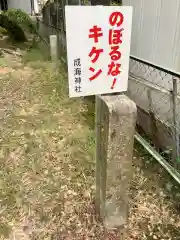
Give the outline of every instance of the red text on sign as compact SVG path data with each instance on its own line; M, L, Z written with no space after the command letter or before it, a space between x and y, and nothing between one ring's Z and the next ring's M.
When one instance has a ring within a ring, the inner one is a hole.
M102 71L100 68L93 76L89 78L90 81L95 80L102 72ZM88 69L92 72L95 72L95 69L91 67Z
M116 78L114 78L113 83L111 87L112 91L113 90L116 82Z
M109 32L109 43L111 51L110 50L109 55L111 58L111 62L108 66L108 72L107 74L112 76L115 77L119 77L117 76L121 73L120 66L121 68L121 63L120 65L119 61L121 58L120 44L122 44L123 28L119 29L110 29ZM124 21L124 17L122 13L120 12L112 12L109 18L109 24L114 27L120 27ZM114 78L113 81L111 88L112 89L114 89L117 79L118 78Z
M111 62L108 66L109 69L108 74L109 75L115 76L119 75L121 71L120 70L121 64L115 63L116 62Z
M90 29L89 30L89 38L90 38L94 39L94 43L98 43L99 42L99 38L103 36L103 33L101 28L96 25L95 25ZM104 50L103 49L99 49L94 46L93 46L89 54L90 59L91 57L91 62L94 63L99 59L100 54L102 54ZM90 67L89 70L95 74L88 78L90 79L88 80L92 81L99 77L99 76L102 72L102 69L100 69L97 71L92 67Z
M111 58L111 60L116 61L120 59L121 58L121 54L119 50L119 46L112 46L111 48L111 52L109 54Z
M123 43L122 42L121 36L122 38L122 32L124 29L123 28L119 30L114 30L110 29L109 32L109 45L115 44L115 45Z
M103 49L96 49L96 47L93 47L90 53L89 52L89 57L92 57L94 54L94 57L91 61L94 63L97 61L101 53L103 53Z
M95 43L99 42L98 41L98 38L103 36L102 30L99 26L98 28L97 25L94 25L93 28L92 28L89 30L91 34L89 34L89 38L93 38Z
M109 22L111 26L115 26L115 24L118 28L121 24L122 26L123 20L124 22L124 17L122 13L120 12L114 12L110 15L109 20Z

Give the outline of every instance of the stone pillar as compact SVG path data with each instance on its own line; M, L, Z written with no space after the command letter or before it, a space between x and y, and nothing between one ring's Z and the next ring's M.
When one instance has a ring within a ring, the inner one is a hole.
M99 153L96 153L96 162L97 166L96 177L96 184L100 183L97 187L96 198L99 190L100 214L104 221L105 225L107 229L112 229L122 227L127 224L128 216L128 197L129 185L133 174L132 165L134 138L137 111L135 103L126 96L121 94L119 95L109 95L99 96L100 105L101 107L99 113L101 117L99 118L100 124L100 135L98 138L99 144L97 142L97 147L99 146Z
M56 64L58 60L57 45L57 36L55 35L50 35L50 53L52 62Z

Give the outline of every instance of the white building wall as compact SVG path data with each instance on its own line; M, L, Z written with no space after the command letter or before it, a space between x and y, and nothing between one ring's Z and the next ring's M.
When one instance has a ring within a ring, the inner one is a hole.
M132 37L131 54L137 57L168 69L170 69L176 72L180 72L180 0L173 0L169 1L165 0L123 0L123 5L129 6L133 6L133 14Z
M29 14L31 14L31 0L8 0L8 7L9 9L12 8L20 9Z

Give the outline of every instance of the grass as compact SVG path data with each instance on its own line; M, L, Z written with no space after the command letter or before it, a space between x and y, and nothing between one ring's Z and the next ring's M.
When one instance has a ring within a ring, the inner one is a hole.
M135 168L134 176L131 187L131 206L130 223L134 238L137 239L174 239L179 239L180 233L180 224L178 216L180 212L179 203L180 198L179 191L179 186L171 177L161 166L159 163L157 163L136 141L135 145L134 160L134 170Z
M0 34L6 35L7 34L8 34L6 29L2 27L0 27Z
M11 72L0 76L0 196L0 239L64 240L75 239L79 240L92 239L96 240L119 239L118 234L114 234L108 237L104 228L101 223L97 221L94 208L94 177L95 167L94 154L95 150L94 119L94 98L76 99L68 99L67 77L60 62L58 71L54 71L51 63L43 58L42 53L37 48L29 51L19 60L20 64ZM143 152L143 150L136 146L134 156L134 177L132 182L129 223L129 240L158 239L180 239L179 204L179 199L177 186L157 163ZM171 187L166 188L169 182Z
M54 72L50 62L36 62L36 70L32 62L28 67L16 70L16 74L4 77L1 86L1 116L0 125L1 129L0 142L1 146L0 155L0 163L1 167L0 176L1 222L0 235L5 237L11 232L19 230L19 225L22 232L24 228L30 235L32 239L49 239L57 234L62 233L68 228L77 231L79 226L83 225L83 212L91 200L91 188L93 189L94 180L93 176L94 168L94 133L85 123L81 116L81 112L85 112L85 107L80 100L69 100L67 96L67 90L66 77L64 73ZM84 193L87 196L83 199Z

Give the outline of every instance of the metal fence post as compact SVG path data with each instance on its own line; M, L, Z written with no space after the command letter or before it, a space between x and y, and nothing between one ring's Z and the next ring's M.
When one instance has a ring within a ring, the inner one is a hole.
M177 96L178 98L177 91L177 79L175 78L173 78L173 89L172 93L173 101L173 117L174 129L173 133L174 139L174 146L172 152L173 150L172 154L173 162L175 163L175 167L177 168L179 167L179 163L180 159L178 159L179 157L179 146L180 148L179 143L180 143L179 140L179 135L178 130L179 126L178 119L177 113L178 115L177 102Z

